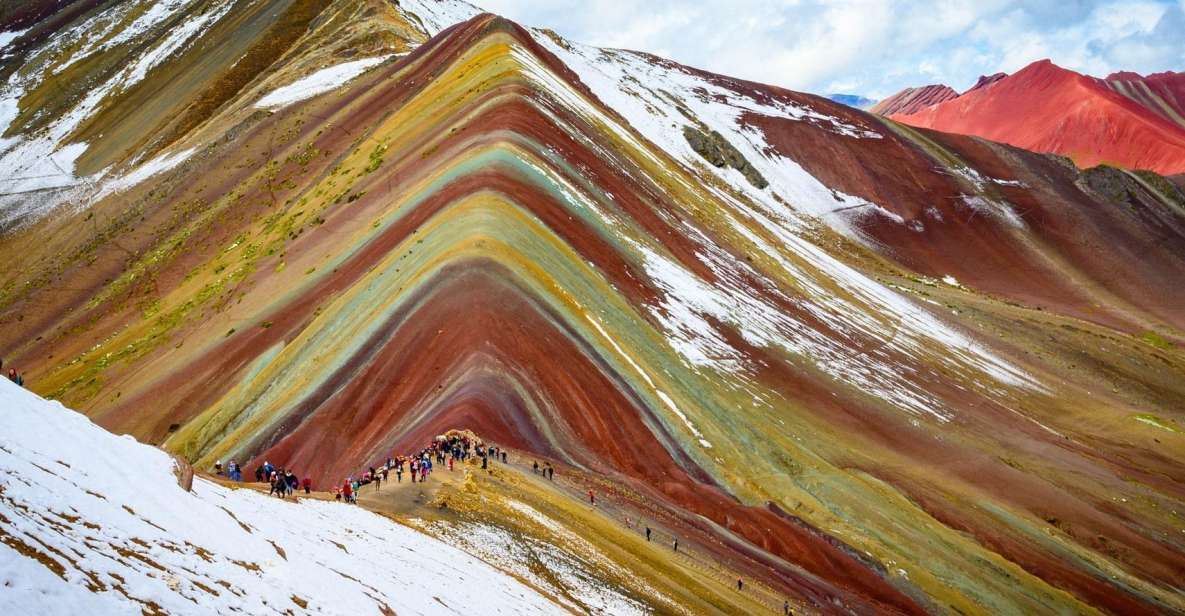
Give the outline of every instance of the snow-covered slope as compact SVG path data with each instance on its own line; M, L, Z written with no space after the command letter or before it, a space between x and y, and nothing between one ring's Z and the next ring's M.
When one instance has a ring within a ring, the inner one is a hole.
M0 614L24 614L34 607L42 614L234 613L269 614L299 612L341 614L454 614L480 605L482 614L552 614L563 610L517 580L449 545L354 506L310 500L285 502L248 490L229 489L197 477L190 493L178 486L173 458L157 449L105 432L85 417L3 380L0 384L0 604Z
M270 92L258 105L271 109L335 88L394 54L406 52L426 39L424 20L448 20L441 11L454 5L428 3L423 21L393 4L380 3L360 20L361 2L298 3L283 7L239 0L123 0L103 3L92 11L67 9L27 31L0 33L0 230L31 224L66 205L82 210L153 175L182 164L200 149L184 145L207 145L254 110L253 102Z

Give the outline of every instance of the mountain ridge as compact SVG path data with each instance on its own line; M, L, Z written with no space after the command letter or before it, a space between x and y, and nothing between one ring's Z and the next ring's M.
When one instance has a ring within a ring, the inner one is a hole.
M1083 168L1105 163L1150 170L1169 175L1185 171L1185 91L1185 74L1167 72L1144 78L1129 72L1101 79L1062 69L1047 59L1037 61L1009 76L994 76L958 96L942 98L922 105L873 108L873 111L911 125L983 137L1033 150L1067 155ZM895 96L907 96L909 89Z
M334 58L239 91L209 122L169 152L193 151L165 170L141 174L82 210L59 208L2 236L0 256L12 264L0 296L1 341L36 389L77 407L102 425L180 453L203 469L216 460L283 460L329 481L449 429L470 427L488 439L635 493L725 561L757 563L763 582L817 609L894 612L1091 610L1144 614L1181 608L1172 586L1181 566L1169 505L1180 499L1180 464L1172 458L1181 399L1181 289L1170 283L1185 272L1181 195L1157 175L1104 169L1084 172L1059 159L977 139L907 128L818 97L690 69L646 54L588 47L455 4L428 4L438 13L397 23L435 23L409 41L410 52L375 63L338 86L265 108L255 106L274 91L358 58ZM686 127L712 137L725 165L688 140ZM1122 514L1112 512L1117 496L1136 503ZM761 189L741 171L747 167L768 181Z

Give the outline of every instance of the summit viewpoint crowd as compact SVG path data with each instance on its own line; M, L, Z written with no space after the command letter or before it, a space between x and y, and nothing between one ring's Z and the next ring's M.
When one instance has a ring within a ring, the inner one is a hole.
M491 460L507 463L507 452L498 446L488 445L466 434L451 432L434 438L427 447L408 455L395 455L376 465L369 466L355 476L345 477L341 484L333 487L336 499L349 503L356 503L358 491L365 486L373 484L376 490L394 474L396 483L401 483L406 471L411 483L424 482L436 468L446 466L451 471L456 463L463 463L474 457L480 459L481 469L487 469ZM307 474L302 478L291 468L278 467L266 461L253 471L256 482L269 484L269 495L285 498L301 491L309 495L313 491L312 479ZM215 463L214 473L240 483L243 479L241 466L233 460L224 464L220 461ZM554 479L554 469L548 464L542 468L544 475ZM534 467L537 474L541 468L536 461Z

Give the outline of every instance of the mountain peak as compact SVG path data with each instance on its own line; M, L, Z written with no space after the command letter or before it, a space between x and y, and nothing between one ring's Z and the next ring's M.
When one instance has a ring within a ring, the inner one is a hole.
M1011 75L999 74L982 78L962 96L946 98L933 105L903 109L891 114L894 119L913 125L984 137L1035 150L1064 154L1083 166L1108 163L1172 174L1185 170L1185 77L1175 79L1172 72L1152 81L1129 72L1114 73L1106 79L1095 79L1057 65L1047 58L1033 62ZM1135 80L1140 87L1129 86Z
M973 86L966 91L964 93L985 87L997 82L1007 77L1009 74L1002 72L998 72L991 75L981 75Z
M889 115L914 113L928 107L956 97L958 93L947 85L941 84L934 84L915 88L907 88L893 95L882 100L870 108L870 112L881 115Z

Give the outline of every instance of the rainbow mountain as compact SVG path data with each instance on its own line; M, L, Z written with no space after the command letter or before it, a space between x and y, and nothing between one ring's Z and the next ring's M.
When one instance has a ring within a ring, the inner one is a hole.
M1106 167L1080 170L1067 160L969 137L912 128L819 97L711 74L642 53L586 46L452 2L353 0L112 2L30 2L0 15L0 166L6 177L0 209L0 349L34 391L79 410L104 427L162 447L203 470L224 459L294 465L327 484L451 429L465 429L598 487L626 519L656 519L700 553L767 590L766 603L746 604L724 585L633 554L610 552L635 601L655 612L746 613L787 600L808 611L874 613L1185 613L1185 356L1185 196L1179 179ZM589 521L577 535L604 551L623 545L623 528Z

